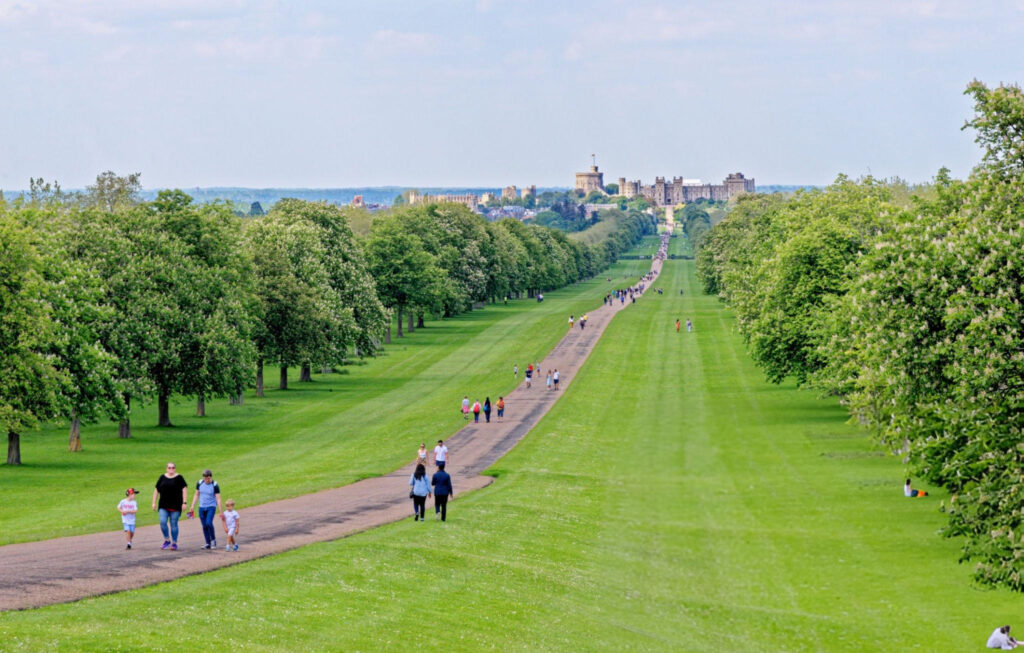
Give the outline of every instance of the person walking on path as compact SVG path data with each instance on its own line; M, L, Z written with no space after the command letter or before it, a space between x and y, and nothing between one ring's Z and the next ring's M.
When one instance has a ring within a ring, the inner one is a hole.
M233 499L228 499L225 505L226 509L221 516L226 534L227 543L224 551L238 551L237 536L239 533L240 515L235 509L235 503Z
M496 405L497 411L497 421L502 422L504 414L505 404L502 396L500 395Z
M476 400L473 405L472 410L473 413L474 423L478 423L481 410L481 406L479 400Z
M439 513L441 522L446 521L446 512L448 500L454 493L450 475L445 470L443 463L432 476L431 483L433 489L435 508L435 520Z
M533 368L532 364L527 367L524 374L525 378L525 384L527 389L531 388L532 379L533 375Z
M412 488L410 494L414 504L414 521L425 520L425 504L426 500L431 494L431 487L426 475L425 469L423 465L418 465L410 478L409 484Z
M675 323L675 328L677 333L680 332L680 328L681 324L679 319L677 319Z
M492 409L491 402L488 395L485 399L483 407L484 414L486 423L490 423L491 411Z
M117 508L122 517L122 527L126 537L126 550L132 550L132 542L136 524L136 514L138 509L137 502L135 498L137 491L133 488L128 488L125 493L126 497L120 501Z
M553 385L554 390L557 391L559 388L559 373L556 367L552 375Z
M421 443L417 453L416 459L414 461L415 463L426 465L427 461L427 451L425 445L425 443Z
M195 512L197 500L199 505L199 515L206 544L201 548L208 550L217 548L216 533L213 525L215 516L222 510L219 484L212 479L212 470L206 469L202 474L202 478L196 487L190 511L190 517Z
M154 490L152 504L152 509L159 512L160 528L165 538L161 548L177 550L177 540L179 531L178 522L182 512L187 506L188 484L182 476L177 473L175 464L171 462L167 464L165 473L159 477Z
M469 420L470 403L468 399L468 394L462 401L462 407L461 409L465 420Z
M518 376L518 371L519 369L517 364L514 364L513 368L513 372L514 380L518 381L517 380Z
M434 449L434 462L435 466L448 463L448 449L444 444L443 440L438 440L437 445Z
M574 325L575 320L574 319L574 315L570 315L570 317L568 321L569 329L571 331Z
M547 373L546 378L546 386L548 390L551 390L553 386L553 378L551 370L550 369Z

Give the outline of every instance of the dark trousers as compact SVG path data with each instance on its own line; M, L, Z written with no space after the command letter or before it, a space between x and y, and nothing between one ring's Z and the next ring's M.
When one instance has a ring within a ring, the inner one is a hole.
M415 516L421 519L425 519L425 508L426 496L413 495L414 511Z
M491 411L487 410L488 411L484 411L485 416L485 420L488 424L490 421L490 417Z
M216 505L211 507L199 508L199 515L205 540L207 544L211 544L216 538L216 533L214 527L214 518L217 512Z
M446 510L449 497L448 495L438 495L434 494L435 504L435 513L440 513L442 522L446 520Z

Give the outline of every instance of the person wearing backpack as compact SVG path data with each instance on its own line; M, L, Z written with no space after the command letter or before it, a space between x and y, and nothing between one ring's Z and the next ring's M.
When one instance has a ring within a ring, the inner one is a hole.
M221 512L221 496L219 484L213 480L211 469L205 469L202 475L202 480L197 483L189 515L190 517L194 515L197 501L199 506L199 515L206 544L201 548L208 550L217 548L216 533L213 524L215 516Z
M474 417L474 423L478 423L481 410L481 406L479 400L476 400L473 405L472 410Z

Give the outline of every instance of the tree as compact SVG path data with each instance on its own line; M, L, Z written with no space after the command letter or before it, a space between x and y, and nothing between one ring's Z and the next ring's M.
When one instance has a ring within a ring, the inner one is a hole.
M330 284L330 273L325 263L327 258L319 228L311 222L291 219L281 214L272 212L267 216L253 220L247 226L245 234L248 248L254 260L255 293L258 299L256 314L258 318L254 334L257 373L256 392L258 397L263 397L263 366L265 362L277 362L281 367L280 388L287 389L287 371L290 366L331 359L340 332L350 331L356 327L351 309L344 306L340 296Z
M365 247L369 270L375 279L377 291L386 307L395 310L398 324L397 336L402 338L402 323L403 311L415 306L428 307L436 304L443 291L443 271L436 265L434 256L427 252L420 237L405 229L400 220L377 220ZM386 337L390 342L390 325Z
M51 418L59 412L60 400L59 391L66 381L66 375L55 367L50 353L60 337L57 324L52 320L53 310L48 300L49 291L45 278L46 261L39 250L35 235L7 213L0 213L0 330L0 425L8 434L7 464L21 465L20 436L24 431L36 427L40 421Z
M131 207L139 203L139 192L141 188L141 173L133 173L123 177L117 175L111 170L98 175L95 184L87 187L85 198L87 204L108 212L117 212Z

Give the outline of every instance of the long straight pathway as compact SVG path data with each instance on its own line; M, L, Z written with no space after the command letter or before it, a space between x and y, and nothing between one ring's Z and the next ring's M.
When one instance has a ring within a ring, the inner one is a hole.
M178 552L159 549L163 537L158 526L142 527L135 533L135 550L125 552L122 532L111 532L0 546L0 610L25 609L142 587L289 550L315 542L331 540L408 517L412 508L408 499L408 480L415 463L411 463L387 475L366 479L346 486L240 510L240 551L231 553L198 549L203 540L198 520L181 520ZM576 375L614 315L630 305L628 298L625 303L615 303L591 310L585 329L572 328L541 363L543 369L559 369L562 391L547 391L542 380L530 389L521 386L506 396L508 420L468 425L446 439L451 458L448 468L452 474L457 495L489 485L494 479L479 474L517 444L544 416ZM653 260L647 288L660 272L662 260ZM149 498L146 491L140 495L140 509L144 509Z

